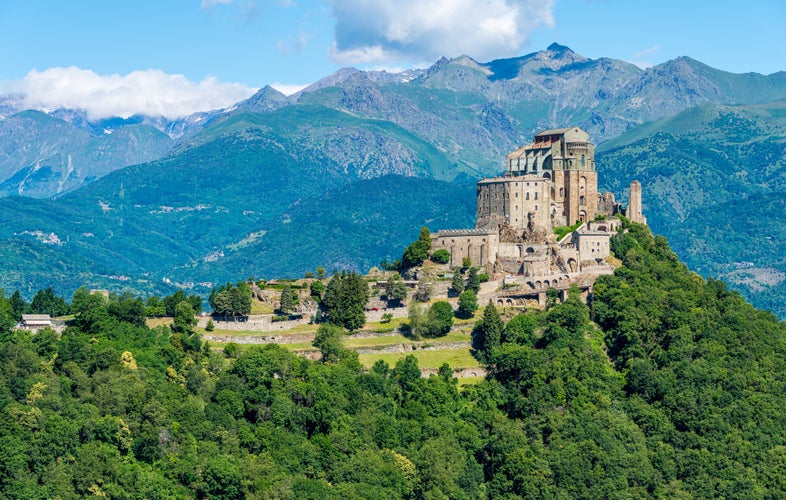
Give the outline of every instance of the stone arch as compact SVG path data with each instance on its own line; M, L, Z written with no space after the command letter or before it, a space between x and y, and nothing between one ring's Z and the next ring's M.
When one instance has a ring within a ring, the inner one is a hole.
M542 288L542 282L538 280L538 281L535 282L536 288L538 289Z
M570 270L570 272L577 272L577 261L573 258L569 258L567 263Z
M545 178L543 179L551 180L551 174L548 172L544 172L543 177Z

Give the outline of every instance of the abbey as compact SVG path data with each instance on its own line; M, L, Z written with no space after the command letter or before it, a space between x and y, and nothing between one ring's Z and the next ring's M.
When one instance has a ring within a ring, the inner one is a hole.
M536 135L532 142L508 154L504 176L480 180L477 185L477 216L475 229L441 230L432 236L432 249L446 248L451 254L451 265L460 266L464 258L469 257L473 265L519 277L532 286L557 283L566 285L580 274L607 274L612 268L603 260L610 255L609 239L621 222L608 217L623 212L612 193L598 194L598 181L594 157L594 147L585 131L577 127L545 130ZM642 210L640 182L632 181L629 202L625 215L634 222L646 223ZM558 240L553 231L555 227L578 224L577 229ZM525 280L536 276L543 280Z

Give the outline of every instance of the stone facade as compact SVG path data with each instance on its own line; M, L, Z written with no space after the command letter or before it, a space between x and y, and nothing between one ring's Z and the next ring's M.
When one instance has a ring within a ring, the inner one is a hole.
M432 235L432 250L446 249L451 253L450 267L459 267L468 256L474 266L484 267L489 272L504 273L514 281L533 284L534 288L556 286L563 290L573 281L610 272L612 268L604 260L610 256L610 237L620 227L619 219L593 220L600 216L611 216L623 212L612 193L598 194L597 189L597 174L595 170L594 149L587 133L577 127L543 131L536 135L533 142L516 150L507 157L507 170L503 176L481 180L477 186L477 210L476 229L440 231ZM641 187L637 180L631 186L631 201L626 213L631 220L647 223L641 211ZM573 225L577 220L584 224L558 242L552 231L555 226Z
M551 183L542 177L535 175L526 175L522 176L508 176L481 180L477 186L477 228L496 228L503 222L515 229L523 229L527 227L530 216L532 213L538 227L550 228L550 201Z
M499 236L497 231L489 231L474 229L454 230L440 231L432 236L432 251L440 249L446 249L451 253L450 267L460 267L464 258L469 257L474 265L486 267L493 264L497 259L499 247Z
M522 147L508 155L506 173L503 179L524 177L531 183L538 181L547 185L546 196L540 195L540 205L531 200L525 210L534 211L543 210L544 204L548 214L543 220L542 228L550 230L554 226L571 225L578 221L586 222L595 218L598 212L597 172L595 168L594 145L589 140L588 133L577 127L546 130L536 135L532 143ZM484 192L484 187L500 179L483 180L478 186L478 200L492 194ZM514 218L508 216L513 212L506 212L506 220L511 226L516 227Z

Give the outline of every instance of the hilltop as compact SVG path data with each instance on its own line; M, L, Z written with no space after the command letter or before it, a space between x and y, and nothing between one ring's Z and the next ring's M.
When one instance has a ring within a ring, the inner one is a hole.
M0 427L0 494L7 497L32 496L43 498L100 495L115 497L334 498L428 498L569 497L573 498L774 497L785 496L786 472L778 465L786 442L786 389L782 375L786 365L786 327L770 313L757 311L719 281L701 279L680 262L663 237L654 237L644 225L626 224L610 245L621 267L596 282L590 307L573 294L543 310L486 307L474 327L473 342L485 346L487 378L462 387L448 364L426 379L415 356L403 356L392 365L380 358L366 369L347 345L360 340L329 324L319 327L321 360L304 359L282 346L209 345L186 319L194 313L184 295L172 325L146 326L142 301L129 295L104 297L81 289L72 300L73 319L61 336L48 329L35 334L9 330L10 301L0 297L0 410L5 416Z
M38 201L11 196L0 200L3 211L17 216L0 221L0 241L9 254L0 286L30 294L56 280L63 294L79 285L162 293L174 286L210 282L229 280L243 269L254 275L296 276L319 265L364 270L384 259L396 258L412 236L408 227L463 228L474 216L472 185L479 179L503 172L505 154L528 142L535 131L570 122L584 128L598 147L597 161L603 188L621 194L634 178L644 181L643 203L653 229L673 240L677 252L704 276L720 276L759 305L784 315L784 268L779 226L767 227L782 198L785 75L727 74L685 57L646 70L612 59L589 59L564 46L552 45L546 50L515 58L481 63L466 57L439 61L429 68L396 74L345 69L288 98L268 87L233 107L172 122L146 117L91 123L78 113L4 112L0 125L0 151L14 152L2 159L3 192L55 199ZM345 248L366 248L348 257Z

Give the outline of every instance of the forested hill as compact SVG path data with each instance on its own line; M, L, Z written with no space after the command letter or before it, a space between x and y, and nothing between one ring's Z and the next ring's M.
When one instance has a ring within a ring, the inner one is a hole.
M8 498L69 498L94 495L118 498L594 498L777 498L786 496L786 379L786 326L769 313L755 310L720 281L705 281L679 262L663 237L653 237L645 226L631 224L627 233L613 237L613 250L623 263L613 276L599 278L590 307L574 296L546 311L517 315L487 307L476 340L488 348L488 380L460 390L449 369L423 379L412 355L390 367L381 362L363 371L354 352L344 351L331 362L302 360L279 346L251 347L239 353L210 351L186 326L149 328L128 312L129 297L108 303L82 293L74 297L75 320L60 337L49 331L34 336L11 332L4 321L0 351L0 496ZM9 314L9 300L0 299L0 316Z

